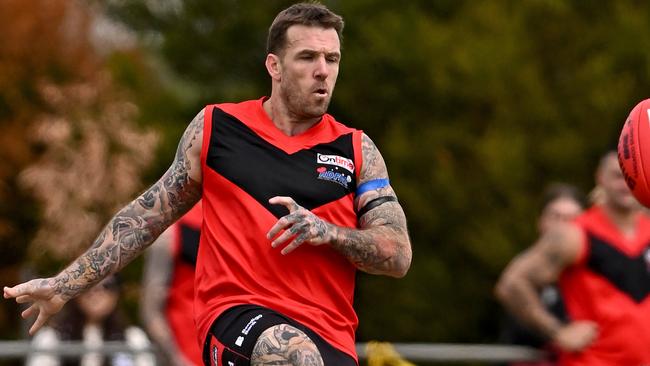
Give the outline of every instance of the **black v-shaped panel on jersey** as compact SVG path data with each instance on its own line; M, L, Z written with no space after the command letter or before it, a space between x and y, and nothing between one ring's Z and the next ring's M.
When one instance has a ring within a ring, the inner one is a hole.
M618 249L606 241L591 234L587 234L591 245L590 253L587 265L593 271L601 275L617 288L621 291L629 296L637 303L642 302L650 292L650 258L646 258L648 251L647 249L637 256L631 257Z
M198 249L200 238L200 230L188 225L181 223L180 226L181 239L180 254L180 258L185 262L193 266L196 266L196 264L198 253Z
M267 209L275 216L279 218L287 214L288 210L284 206L268 204L268 200L275 196L289 196L302 206L309 210L337 200L356 191L356 177L353 169L349 170L338 164L319 163L318 156L336 156L354 161L354 152L351 133L344 134L330 142L323 143L289 154L260 137L242 121L218 108L214 108L212 115L212 128L206 160L206 165L247 193Z

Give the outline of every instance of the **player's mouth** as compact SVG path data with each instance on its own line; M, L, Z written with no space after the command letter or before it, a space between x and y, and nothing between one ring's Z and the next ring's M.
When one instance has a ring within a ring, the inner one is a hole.
M313 94L314 94L320 97L324 97L328 95L329 94L327 88L317 88L313 90Z

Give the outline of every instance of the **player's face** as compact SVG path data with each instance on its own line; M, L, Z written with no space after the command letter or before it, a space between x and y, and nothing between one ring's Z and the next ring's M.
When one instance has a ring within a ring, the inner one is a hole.
M615 209L626 210L631 210L639 208L639 204L633 196L627 185L617 160L616 156L613 154L605 160L600 169L598 175L598 182L605 192L605 201Z
M560 197L550 202L549 202L543 210L539 220L539 229L542 234L546 232L553 227L560 224L569 222L572 220L582 212L582 208L580 204L572 198L566 197Z
M319 118L326 113L338 75L340 58L340 42L336 30L297 25L287 28L287 45L280 59L281 76L280 83L280 95L290 114L299 119L308 119Z

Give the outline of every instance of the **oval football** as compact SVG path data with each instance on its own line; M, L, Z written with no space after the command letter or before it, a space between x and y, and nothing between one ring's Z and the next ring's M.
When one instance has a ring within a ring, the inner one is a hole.
M620 166L628 186L637 200L646 207L650 207L650 186L649 188L650 176L650 99L645 99L636 105L631 111L623 127L619 138L618 149L618 157Z

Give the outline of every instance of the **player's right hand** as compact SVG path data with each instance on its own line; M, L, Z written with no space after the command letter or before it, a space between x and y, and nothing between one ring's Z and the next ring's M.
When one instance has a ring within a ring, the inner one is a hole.
M596 323L589 321L575 321L565 325L556 332L552 339L555 344L563 350L569 352L580 352L592 343L594 342L598 335L598 327Z
M16 303L25 304L32 304L20 314L24 319L36 315L36 319L29 331L29 335L34 335L47 321L50 317L59 311L67 301L61 295L57 294L54 285L54 278L48 278L44 279L36 279L11 287L4 287L4 299L15 298Z

